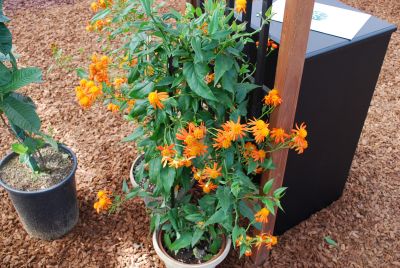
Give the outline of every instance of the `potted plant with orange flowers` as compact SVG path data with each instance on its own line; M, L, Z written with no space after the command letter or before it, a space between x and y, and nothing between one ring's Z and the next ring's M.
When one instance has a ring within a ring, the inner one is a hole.
M276 89L270 91L261 102L265 104L260 118L246 118L248 94L258 86L251 83L251 75L255 69L246 60L242 50L246 44L252 42L251 34L245 31L246 25L234 22L234 11L228 9L225 1L205 0L204 10L188 4L183 15L173 10L161 15L152 0L130 0L111 3L97 13L91 22L108 19L110 23L101 30L110 39L120 38L125 44L110 53L104 60L105 64L94 64L88 74L90 86L102 89L98 96L91 95L95 90L86 89L83 95L77 88L78 98L84 106L99 97L109 106L113 105L125 114L126 119L136 122L137 128L126 140L135 141L143 155L136 163L133 169L135 182L142 186L130 189L125 182L123 188L127 195L112 202L108 193L100 192L96 206L98 210L115 209L115 205L138 195L153 198L147 203L150 213L154 248L167 267L215 267L226 257L231 246L239 249L240 255L250 255L252 247L264 245L271 247L277 243L277 238L270 234L250 235L250 227L260 228L277 206L281 208L280 200L284 194L285 187L271 192L273 179L264 185L262 196L251 179L253 175L275 167L269 153L278 150L291 148L301 153L308 147L306 126L302 124L288 133L280 128L270 129L266 119L282 101ZM126 78L123 84L118 86L108 81L111 74ZM109 58L113 59L113 67L107 63ZM132 107L127 104L134 101Z

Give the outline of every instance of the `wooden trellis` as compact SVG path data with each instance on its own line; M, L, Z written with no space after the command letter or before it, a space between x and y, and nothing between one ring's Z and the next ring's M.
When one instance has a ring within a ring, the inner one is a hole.
M274 112L270 119L270 127L281 127L288 131L293 127L304 64L314 4L314 0L286 0L283 24L282 29L276 74L274 87L279 90L281 96L284 101ZM269 25L265 25L260 32L256 66L255 83L261 86L255 91L251 97L254 103L261 100L265 93L261 89L266 70L265 68L266 50L269 32ZM288 154L288 150L279 150L271 155L277 167L276 169L263 174L260 186L261 194L264 185L270 178L274 178L273 190L282 187ZM264 246L255 250L255 254L253 254L253 263L247 264L248 267L263 267L268 257L268 249ZM269 219L269 223L262 226L262 233L273 233L276 219L271 213ZM243 15L242 19L247 22L249 28L251 24L252 0L247 0L247 12ZM262 14L264 14L272 4L272 0L263 0L262 5ZM198 0L189 0L194 6L199 6L202 1ZM230 7L234 8L234 0L228 1ZM257 114L257 111L250 111L251 114Z

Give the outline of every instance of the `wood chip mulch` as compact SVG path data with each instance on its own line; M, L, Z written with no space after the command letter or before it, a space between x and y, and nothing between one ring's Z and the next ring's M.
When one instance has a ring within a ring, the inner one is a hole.
M66 144L76 152L79 162L79 168L76 175L80 207L80 221L73 231L60 240L49 242L29 238L23 229L5 191L0 189L0 267L164 267L152 248L148 227L149 223L143 203L138 200L131 201L120 213L112 215L97 215L93 208L96 190L109 189L115 192L120 192L122 180L128 178L129 167L136 154L135 144L119 142L123 137L131 132L134 126L123 121L120 116L108 112L100 105L84 111L75 103L74 88L78 81L74 71L56 68L50 72L46 72L54 62L51 55L51 45L55 44L62 49L66 55L73 55L71 67L89 64L88 55L98 50L97 38L85 31L86 21L90 19L89 0L77 1L59 0L46 1L40 0L32 1L6 0L6 14L13 19L10 25L21 65L33 65L41 67L45 71L44 83L27 87L24 91L29 93L38 105L38 111L43 120L44 129L52 128L57 139ZM281 236L279 244L271 253L270 267L400 267L400 131L400 36L398 30L393 36L353 163L344 194L339 200ZM400 2L396 0L344 0L349 4L400 26ZM3 127L0 132L0 156L4 156L9 150L12 140ZM240 267L233 252L222 267ZM337 247L330 246L323 240L326 235L337 241ZM182 0L168 1L168 4L182 6Z

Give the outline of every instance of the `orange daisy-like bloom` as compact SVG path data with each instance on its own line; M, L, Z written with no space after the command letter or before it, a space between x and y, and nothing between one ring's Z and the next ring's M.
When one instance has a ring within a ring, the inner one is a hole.
M221 176L222 176L221 169L222 171L222 167L219 167L218 169L218 164L216 163L214 163L212 168L208 166L205 168L204 172L207 177L213 179L215 179Z
M158 94L157 89L155 92L151 92L148 96L149 103L152 105L154 109L163 109L164 107L164 103L163 105L162 101L168 99L169 97L168 93L166 92L159 92Z
M286 138L287 138L291 137L287 134L286 134L284 129L280 128L273 128L272 132L271 130L271 135L270 135L273 140L274 138L274 142L277 143L284 143Z
M187 145L188 145L196 141L196 138L189 132L185 129L183 128L179 130L176 135L177 140L181 140L182 141Z
M243 157L246 159L250 158L252 155L253 151L256 151L257 149L256 145L250 142L246 142L245 147L244 145Z
M269 222L268 221L268 217L270 213L268 209L264 208L263 208L260 210L254 215L255 217L256 222L265 223Z
M308 148L308 144L307 140L304 139L298 136L295 136L291 144L291 148L296 150L295 151L299 154L301 154L305 151L304 150Z
M170 144L172 145L158 146L157 149L161 152L161 156L166 157L174 157L176 153L176 152L174 148L175 144Z
M95 81L99 83L106 82L104 83L109 84L108 70L108 66L111 61L109 57L105 56L105 55L100 57L93 53L92 58L92 62L89 66L89 79Z
M97 194L97 202L95 202L94 206L94 210L95 208L98 214L99 213L102 211L105 211L109 209L110 208L112 204L112 200L109 197L110 192L106 191L99 191Z
M94 82L92 81L88 81L85 79L80 80L80 85L75 88L75 91L77 99L79 103L83 108L87 108L91 106L96 99L102 94L101 85L100 87L96 86Z
M281 104L282 102L282 100L277 89L273 89L269 91L268 96L267 94L264 98L264 102L266 105L275 106L275 107Z
M230 137L231 141L235 141L240 138L243 138L246 134L245 132L249 130L246 128L246 124L240 124L240 119L239 117L236 123L231 120L225 123L224 123L223 127L226 131Z
M220 130L218 130L217 137L212 139L216 142L213 145L214 148L218 149L222 149L222 148L226 149L230 147L232 143L232 141L228 134L224 131Z
M119 106L113 103L109 103L107 107L107 111L108 110L114 113L118 112L120 108Z
M211 74L207 74L204 80L205 80L206 83L209 84L213 82L215 78L215 74L213 73L209 73Z
M260 149L261 150L254 150L251 155L252 159L257 162L258 161L262 163L263 163L266 157L266 152L264 150Z
M307 132L305 123L301 123L300 127L296 122L296 128L292 130L292 134L293 133L297 136L304 139L306 138L308 133Z
M164 161L168 161L168 165L173 168L177 169L185 166L186 167L190 167L192 164L191 159L193 158L177 158L165 157L165 159ZM165 163L167 162L164 162L164 167L165 165Z
M207 146L201 142L196 140L196 141L193 142L187 145L184 150L184 155L189 158L190 157L195 157L199 156L204 155L207 151L208 146Z
M197 127L193 125L195 124L191 123L189 125L189 129L192 134L193 132L193 136L197 139L199 139L199 140L204 138L206 134L206 128L204 124L204 122L203 122Z
M215 190L219 187L218 186L214 184L210 181L209 181L205 183L202 181L198 183L200 184L199 185L202 189L204 193L210 193L210 192Z
M262 120L258 120L254 119L255 120L249 120L251 121L247 124L251 127L249 129L253 134L255 138L256 143L260 144L258 143L264 142L265 138L269 135L270 131L268 127L270 125Z
M247 0L236 0L235 5L235 11L238 13L242 13L240 12L246 13L246 8Z
M206 177L203 170L198 169L194 167L192 167L193 176L195 180L200 182L204 180Z
M92 11L95 12L97 12L99 8L98 4L96 2L92 2L90 6Z

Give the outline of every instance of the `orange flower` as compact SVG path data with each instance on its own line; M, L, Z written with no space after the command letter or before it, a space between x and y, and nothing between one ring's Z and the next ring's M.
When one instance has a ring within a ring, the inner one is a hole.
M102 94L101 87L97 87L93 81L87 81L86 79L82 79L81 81L80 79L80 85L75 88L75 91L77 99L79 103L83 108L87 108L91 106L96 99Z
M268 96L267 94L264 98L264 102L266 105L275 106L275 107L281 104L282 103L282 99L280 98L279 93L277 89L273 89L269 91Z
M207 151L208 146L207 146L201 142L196 140L196 141L193 142L187 145L184 150L184 155L189 158L190 157L195 157L199 156L204 155Z
M112 201L109 197L109 196L107 195L112 194L107 191L99 191L97 194L97 202L95 202L94 207L96 209L97 213L100 213L100 211L104 211L108 210L111 206L112 205Z
M244 255L248 257L252 256L252 252L251 248L247 248L244 254L246 254Z
M204 22L200 28L202 32L206 35L208 34L208 26L207 22Z
M292 134L293 133L297 136L304 139L306 138L308 133L307 132L305 123L301 123L300 128L296 122L296 128L292 130Z
M223 127L226 131L230 137L231 140L234 141L240 138L242 138L247 134L244 132L249 130L246 128L246 124L240 124L240 119L239 117L236 123L231 120L225 123L224 123Z
M268 209L264 208L263 208L260 210L254 215L255 217L256 222L265 223L269 222L268 221L268 216L270 213Z
M204 180L205 179L205 175L203 170L198 169L194 167L192 167L193 176L195 180L200 182Z
M204 171L206 176L212 179L215 179L222 175L221 171L222 169L222 167L219 167L218 169L218 164L216 163L214 163L212 168L208 166L207 165Z
M163 103L160 101L162 101L169 98L169 96L167 92L159 92L158 94L157 89L155 92L151 92L148 96L149 103L153 106L154 109L163 109L164 107Z
M189 129L192 134L193 132L193 136L197 139L199 139L199 140L204 138L206 134L206 128L204 124L204 122L203 122L197 127L193 125L195 124L191 123L189 125Z
M108 71L108 66L110 62L111 61L109 57L105 56L102 56L99 60L99 58L96 54L92 54L92 62L89 66L89 79L95 81L99 83L106 82L104 83L109 84Z
M242 13L240 12L246 13L246 8L247 0L236 0L235 7L235 11L238 13Z
M192 164L191 159L193 158L177 158L165 157L165 161L168 161L169 166L177 169L185 166L186 167L190 167ZM164 162L164 167L166 164L166 162Z
M261 167L257 167L259 168L256 168L255 172L256 174L260 174L263 173L264 169Z
M204 193L209 193L214 190L218 188L218 186L214 184L210 181L209 181L205 183L202 180L200 183L199 181L199 186L202 188Z
M119 106L113 103L109 103L107 107L107 111L108 110L114 113L118 112L120 108Z
M127 82L127 78L123 77L125 78L115 78L113 83L114 87L118 90L121 88L122 84L126 83Z
M261 150L254 150L251 155L251 157L252 157L254 161L258 161L262 163L263 163L266 157L266 152L264 150L260 149Z
M259 120L253 119L255 120L250 120L250 123L247 124L252 127L249 128L249 129L253 134L255 138L256 143L259 143L264 142L265 138L269 135L269 131L270 132L268 128L269 124L264 122L263 120Z
M250 142L246 142L245 147L244 145L243 157L246 159L250 158L252 155L253 151L256 151L257 149L256 145L254 145L254 144Z
M225 131L219 130L218 129L217 137L212 139L216 142L213 145L214 148L218 149L222 149L222 148L226 149L230 147L232 142L231 138L229 136Z
M213 73L209 73L211 74L207 74L204 80L205 80L206 83L209 84L213 82L215 78L215 74Z
M95 12L97 12L99 8L98 4L96 2L92 2L90 6L92 11Z
M284 143L286 138L290 137L289 135L285 133L284 129L280 128L273 128L272 132L271 130L271 135L270 135L273 140L274 138L274 142L277 143Z
M170 144L172 145L158 146L157 149L161 152L161 156L166 157L174 157L176 153L176 151L174 149L175 144Z
M181 129L177 132L176 137L177 139L182 141L187 145L189 145L196 141L195 137L189 132L185 129Z
M304 139L299 136L295 136L291 144L291 148L296 150L295 151L299 154L301 154L305 151L304 150L308 148L308 144L307 140Z
M238 247L242 245L244 243L245 245L249 245L252 239L252 237L247 235L246 237L246 241L245 242L242 235L234 242L236 242L236 246Z

